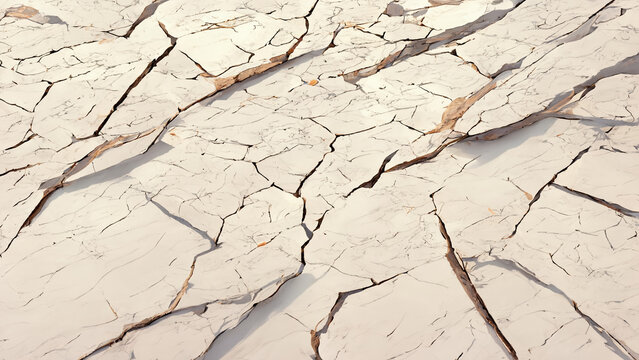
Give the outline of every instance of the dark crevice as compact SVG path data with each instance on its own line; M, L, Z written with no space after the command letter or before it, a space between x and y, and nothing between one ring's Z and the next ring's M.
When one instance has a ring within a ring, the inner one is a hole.
M37 136L39 136L34 133L31 133L30 135L22 140L16 144L9 147L3 150L6 151L11 150L16 148L20 146L29 141ZM29 132L28 130L27 134Z
M40 103L48 94L50 90L55 83L56 82L48 82L49 84L45 90L43 94L36 104L34 106L34 113L35 111L35 110Z
M164 52L158 57L152 60L138 77L129 86L118 100L113 106L109 113L98 127L94 132L92 136L94 137L98 136L111 117L117 109L125 100L133 89L139 85L142 80L146 77L161 60L168 56L171 51L175 48L178 39L170 35L163 24L159 22L159 25L162 30L170 40L170 46L166 48Z
M596 84L600 80L618 75L625 74L634 75L639 74L639 53L632 56L628 57L614 65L601 70L597 74L580 84L575 86L570 90L555 96L554 100L543 110L529 115L520 121L470 136L469 140L495 140L521 128L527 127L544 119L552 117L560 116L564 113L562 111L571 100L578 94L592 90ZM481 122L480 119L469 131L469 132Z
M338 137L339 136L335 136L333 140L329 145L330 149L331 150L323 155L323 156L312 170L304 176L294 194L294 196L299 197L301 197L301 191L303 186L308 178L309 178L314 174L324 161L327 155L334 152L335 150L334 145Z
M326 210L322 215L317 221L316 227L312 230L309 229L308 226L304 223L301 224L307 236L307 240L303 243L300 249L300 260L303 265L306 265L305 253L305 249L312 239L316 231L319 230L322 224L327 212L331 210Z
M575 301L561 289L551 283L547 283L537 277L535 273L518 262L508 259L500 258L492 255L492 260L486 261L476 262L475 270L485 266L495 266L510 271L514 271L522 275L529 280L554 293L565 299L575 310L583 318L588 322L606 342L606 346L623 359L631 360L637 360L637 354L627 347L624 342L618 340L597 323L589 316L580 311Z
M12 103L5 100L1 98L0 97L0 101L1 101L6 104L12 106L16 107L24 111L29 113L33 113L33 111L31 111L17 104Z
M150 199L147 194L147 200L158 208L161 212L178 222L192 230L198 234L205 239L207 239L212 245L214 247L216 243L216 239L212 238L207 231L198 228L192 224L186 219L180 216L173 214L167 209L163 206L154 200L152 197Z
M168 1L169 0L154 0L153 2L145 7L140 15L136 20L130 27L127 32L123 37L128 39L132 33L138 25L151 16L152 16L160 5Z
M10 173L19 171L27 169L40 164L41 163L38 163L34 164L30 164L17 168L4 171L6 172L0 173L0 177Z
M593 201L606 207L612 210L620 213L626 216L635 217L639 217L639 211L635 211L622 206L611 202L577 190L555 183L551 185L565 192Z
M363 188L372 188L377 182L385 170L386 165L391 161L394 156L398 151L397 149L393 152L385 157L377 173L369 180L361 184L355 188L350 191L346 196L347 198L351 195L357 190Z
M247 79L252 76L260 74L274 67L287 61L289 57L302 40L309 28L307 17L311 15L313 10L319 0L317 0L305 18L306 24L306 31L290 49L283 55L278 57L272 58L270 63L246 70L231 78L222 79L223 81L216 84L217 88L214 92L190 104L166 121L162 127L166 129L169 123L177 117L180 113L201 102L211 97L219 91L227 88L236 83ZM127 326L119 336L104 343L88 354L82 357L83 359L102 350L123 339L128 332L146 327L156 321L173 313L188 286L188 282L193 274L197 257L212 250L208 250L203 253L196 255L192 265L191 272L185 281L182 289L169 308L161 313L148 318L138 323ZM290 280L299 276L302 272L304 268L304 263L302 263L299 270L295 273L282 279L274 293L263 301L253 304L252 308L243 315L238 324L245 320L257 306L275 296L284 284ZM226 329L216 337L202 354L203 355L211 349L218 337L224 333L235 328ZM161 131L151 144L144 152L146 152L155 144L162 132ZM220 230L214 245L217 245L222 230ZM309 238L304 245L308 244Z
M624 359L631 360L629 359L638 360L639 354L630 349L625 343L617 339L604 328L589 316L583 313L579 308L576 302L572 301L573 308L583 319L587 321L592 328L602 337L606 340L606 345L618 355ZM623 350L623 351L613 344L617 343Z
M347 82L356 82L360 78L370 76L382 69L414 56L418 55L434 48L444 46L481 30L501 20L509 13L525 2L525 0L515 0L515 4L512 8L501 10L496 10L486 14L471 22L454 28L448 29L443 32L432 37L410 41L403 49L389 55L379 63L369 67L353 71L342 75Z
M446 141L440 145L434 150L424 155L422 155L408 161L403 162L392 167L385 172L389 172L401 170L405 169L414 165L420 164L431 160L440 154L444 149L453 144L462 141L468 137L465 135L458 138Z
M457 49L453 49L449 54L450 54L458 58L465 64L466 64L470 65L473 69L474 70L481 75L488 78L494 79L494 77L485 74L481 72L477 66L472 61L468 61L466 60L457 53Z
M438 190L430 195L432 201L435 208L434 214L438 220L441 234L447 242L448 251L447 249L446 257L454 273L478 312L493 331L512 359L517 360L518 358L515 350L498 326L472 282L466 269L460 262L456 254L450 237L446 229L444 222L437 212L437 208L434 196Z

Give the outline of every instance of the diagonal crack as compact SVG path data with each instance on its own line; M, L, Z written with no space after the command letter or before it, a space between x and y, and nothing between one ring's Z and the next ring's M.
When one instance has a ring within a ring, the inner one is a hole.
M557 95L554 100L542 110L531 114L519 121L500 127L491 129L471 136L469 133L482 121L480 120L468 130L468 132L452 139L448 138L437 148L429 153L414 158L397 165L386 171L395 171L404 169L431 160L441 153L445 148L458 142L467 141L492 141L498 139L518 130L532 125L542 120L552 117L560 117L566 115L565 109L569 106L570 101L578 94L582 94L582 99L584 94L594 87L597 82L603 79L622 74L639 74L639 53L628 57L616 64L601 70L597 74L566 92ZM470 106L465 109L467 111Z
M109 113L94 132L92 137L98 136L101 130L102 130L118 107L123 103L133 89L139 85L142 80L146 77L160 61L170 54L170 53L175 47L177 43L177 39L168 33L163 23L159 22L158 23L161 29L170 40L170 44L161 55L151 61L139 76L129 86L114 105ZM167 0L159 0L163 2Z
M200 235L201 236L206 239L209 240L212 245L215 246L216 240L209 235L207 231L201 229L196 227L192 224L186 219L172 213L167 209L163 206L154 200L153 201L153 197L149 198L147 194L147 200L154 205L163 213L169 217L184 225Z
M606 340L606 345L615 351L620 356L625 359L630 359L637 360L639 354L633 351L623 342L617 339L604 328L589 316L581 311L575 301L572 301L573 308L581 317L585 319L594 330L602 337ZM615 343L619 344L627 354L627 356L619 349L613 344Z
M551 185L565 192L573 194L593 201L606 207L622 214L626 216L639 217L639 211L632 210L615 203L594 196L556 183L552 183Z
M26 136L30 131L29 129L25 135L25 138L19 142L11 146L4 149L4 151L6 151L14 149L26 143L39 135L32 133L28 136Z
M222 223L218 232L215 238L211 238L207 232L195 227L185 219L176 216L172 214L165 208L161 205L152 199L160 193L150 197L145 193L147 200L154 205L161 211L168 216L197 233L210 242L210 248L203 251L195 255L192 262L190 271L183 283L182 287L166 310L148 317L136 323L126 325L119 335L102 343L89 353L84 355L79 359L85 359L93 355L102 351L120 341L130 332L144 328L163 318L168 316L174 313L181 299L187 291L190 279L193 275L198 258L213 251L217 248L219 238L223 232L226 219L238 213L244 206L244 198L241 205L232 213L222 218Z
M519 226L530 211L534 203L536 203L540 198L542 191L554 183L557 177L562 173L566 171L577 161L592 148L589 146L582 150L573 158L569 164L554 174L548 182L538 189L533 198L529 203L526 211L515 225L513 231L510 235L504 238L511 238L515 235L517 231Z
M99 145L81 159L77 161L65 170L61 176L44 182L41 186L45 186L49 184L44 191L41 199L24 221L14 236L7 245L5 249L0 253L0 257L8 250L13 242L18 236L22 229L30 225L33 220L40 212L53 193L66 185L66 179L79 172L92 163L96 158L109 149L116 148L149 135L153 133L156 129L152 129L141 133L137 133L130 135L122 135Z
M190 271L187 277L184 281L180 290L175 297L168 308L162 312L146 318L139 322L127 325L124 329L118 336L103 343L91 352L80 357L80 360L85 359L114 344L115 343L121 341L128 332L145 327L173 312L186 292L190 279L194 273L195 265L195 259L194 259L190 268Z
M305 21L305 31L289 49L285 53L278 56L272 57L268 63L263 64L244 70L237 74L232 76L221 78L216 78L214 82L216 89L210 93L196 100L182 108L178 109L178 112L164 122L162 126L163 130L166 130L169 124L183 112L204 101L211 98L218 93L230 87L235 84L264 73L271 69L289 61L290 57L308 33L310 26L308 19L312 14L317 5L320 0L316 0L307 14L303 17ZM161 131L146 151L158 141L163 132Z
M331 153L335 152L335 150L334 145L338 137L339 136L335 136L333 140L329 145L330 151L325 153L323 156L312 170L304 176L294 194L294 196L299 197L301 197L301 191L306 181L309 178L314 174L324 161L327 155Z
M456 255L451 239L446 229L444 222L437 212L437 208L434 197L437 192L441 190L441 188L430 195L432 201L435 208L434 215L438 218L441 234L445 239L447 243L448 249L446 257L454 273L478 312L493 331L512 359L517 360L518 358L515 350L508 340L501 331L472 282L466 269L462 264Z
M522 275L529 280L562 297L571 304L575 311L590 324L591 327L606 341L606 345L614 352L622 358L628 360L632 359L636 360L639 358L638 354L628 347L624 342L617 339L595 321L588 315L584 313L577 307L577 303L566 293L554 284L545 282L537 277L535 273L518 262L508 259L498 257L491 255L492 260L486 261L476 262L476 268L492 265L510 271L514 271ZM615 345L616 342L619 346Z
M601 70L597 74L566 92L557 95L553 101L542 110L531 114L519 121L501 127L495 128L473 135L469 135L470 131L482 122L480 120L469 129L467 133L452 139L448 138L437 148L431 152L394 166L386 171L394 171L399 170L428 161L434 158L447 147L455 143L465 141L491 141L496 140L518 130L532 125L542 120L552 117L560 117L566 115L565 109L569 106L570 101L578 94L583 94L593 88L597 82L603 79L622 74L639 74L639 53L625 59L614 65ZM469 106L464 110L468 110Z
M342 75L345 81L352 82L356 82L359 78L371 76L386 67L391 66L399 62L427 51L433 48L446 45L483 29L503 19L507 14L515 9L525 2L525 0L514 0L514 6L508 9L492 11L471 22L445 31L437 35L423 39L410 41L404 48L389 55L380 62L372 66L356 70Z
M442 119L440 124L426 134L438 133L446 130L454 130L457 121L478 101L491 91L496 88L496 81L490 81L475 93L465 97L459 97L450 102L442 114ZM436 157L447 147L468 138L467 133L461 136L451 139L448 137L434 150L429 153L422 155L396 165L385 171L387 172L405 169L411 166L428 161Z
M391 161L394 156L398 151L397 149L393 152L385 157L377 173L369 180L361 184L350 191L346 196L347 198L351 195L357 190L363 188L372 188L377 182L381 176L385 171L386 165Z
M316 360L322 360L319 350L320 342L320 336L328 331L328 329L335 317L337 312L342 308L347 297L364 291L373 287L381 285L398 277L406 274L410 271L404 271L404 272L397 274L378 282L371 280L373 283L365 287L360 288L344 292L339 292L336 301L327 316L325 317L326 321L321 329L317 330L317 325L315 329L310 331L311 339L311 345L315 354Z
M17 171L21 171L35 166L40 165L40 163L37 163L33 164L28 164L24 166L17 168L7 170L1 173L0 172L0 177L1 177L9 173L15 172Z
M635 75L639 73L639 53L624 59L616 64L603 69L593 76L580 84L576 85L572 89L557 95L551 103L542 110L531 114L520 121L496 128L491 129L481 133L470 136L468 140L473 140L477 139L490 141L500 138L512 132L531 125L550 117L565 115L565 110L572 99L578 94L583 95L577 101L581 100L586 93L593 89L600 80L623 74ZM477 126L482 121L480 119L468 132Z
M159 139L170 123L184 111L205 100L236 83L243 81L253 76L261 74L274 67L286 62L309 30L309 23L307 18L311 15L319 0L316 0L313 6L305 17L306 31L287 52L279 56L272 58L270 63L264 64L243 71L233 77L217 79L216 84L216 90L209 94L189 104L159 126L150 130L144 132L126 136L122 135L110 141L105 142L97 147L79 161L75 163L69 168L58 178L59 182L50 187L45 190L45 194L42 199L30 214L7 246L0 254L1 255L6 252L21 230L30 224L33 219L41 210L49 196L56 190L64 186L64 180L73 174L79 171L90 163L103 152L110 148L117 147L134 140L148 135L156 130L161 129L158 134L147 148L142 153L146 153ZM162 23L159 23L160 27L171 40L171 44L160 57L151 62L141 76L132 84L121 99L116 104L111 112L91 137L96 137L118 105L122 103L130 91L148 74L161 58L165 57L175 46L177 39L170 35Z
M596 28L595 23L602 12L610 7L616 0L611 0L601 8L589 16L587 20L576 28L564 34L545 42L543 45L555 42L556 46L540 57L526 66L528 68L536 64L548 55L565 44L577 41L591 34ZM520 69L525 59L529 57L532 53L519 59L519 60L504 64L497 71L488 75L493 79L505 72L511 70Z

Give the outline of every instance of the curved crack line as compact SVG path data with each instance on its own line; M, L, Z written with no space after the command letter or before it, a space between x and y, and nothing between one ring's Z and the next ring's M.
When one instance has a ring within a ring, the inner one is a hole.
M611 334L604 328L589 316L581 311L578 306L576 302L572 299L572 304L574 309L580 316L586 320L593 329L602 337L606 340L606 345L612 349L617 354L627 359L629 357L634 360L636 360L639 355L635 352L628 348L626 344L616 338ZM627 356L622 356L626 354L620 353L621 348L620 350L612 344L615 342L621 346L621 347L627 354Z

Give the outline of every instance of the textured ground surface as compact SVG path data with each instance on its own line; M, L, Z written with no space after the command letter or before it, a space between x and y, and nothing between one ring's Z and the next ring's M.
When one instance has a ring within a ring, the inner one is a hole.
M369 0L244 0L240 1L140 0L107 1L39 0L0 4L0 282L0 359L568 359L639 359L639 3L635 0L402 0L392 3Z

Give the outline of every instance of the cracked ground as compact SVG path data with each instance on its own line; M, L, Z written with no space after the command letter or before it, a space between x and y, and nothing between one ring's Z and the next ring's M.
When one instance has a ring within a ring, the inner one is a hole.
M384 0L242 0L216 1L160 0L10 2L0 4L0 210L0 359L639 359L639 3L635 0Z

